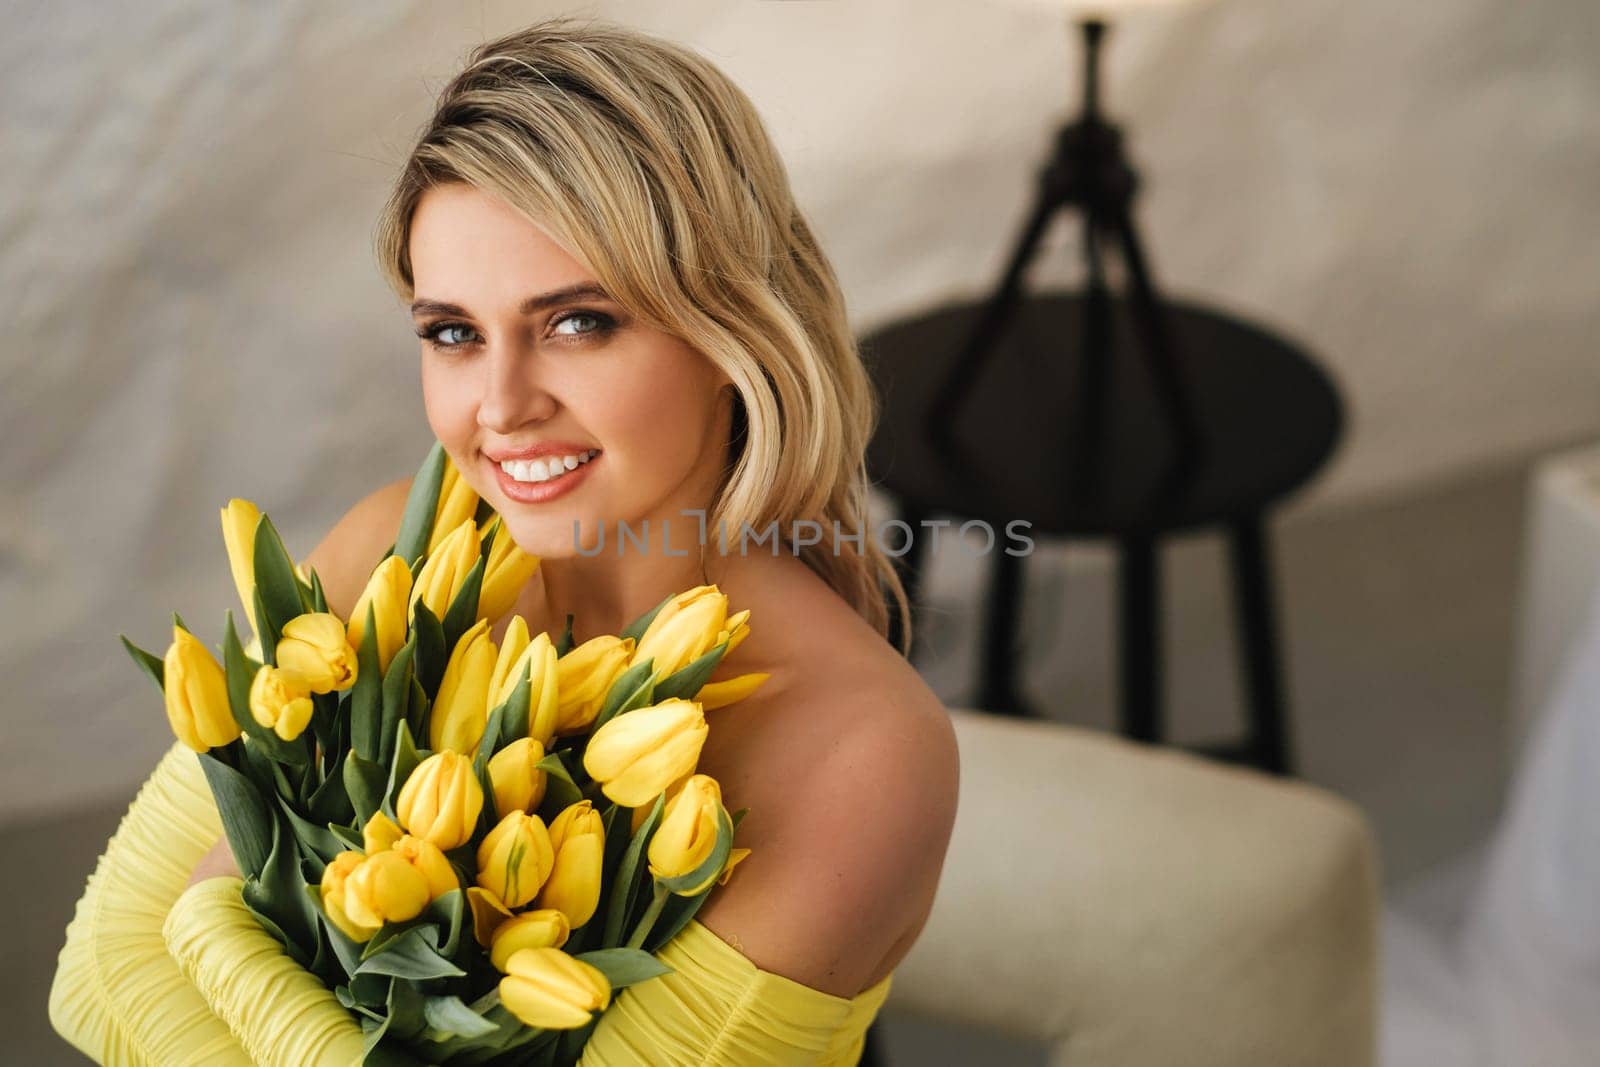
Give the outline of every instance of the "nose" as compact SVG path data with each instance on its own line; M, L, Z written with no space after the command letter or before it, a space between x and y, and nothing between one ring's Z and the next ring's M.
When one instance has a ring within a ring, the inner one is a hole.
M541 422L550 418L560 408L556 398L538 381L537 356L513 342L499 340L487 344L484 356L484 374L477 420L482 428L499 435L510 436L529 422Z

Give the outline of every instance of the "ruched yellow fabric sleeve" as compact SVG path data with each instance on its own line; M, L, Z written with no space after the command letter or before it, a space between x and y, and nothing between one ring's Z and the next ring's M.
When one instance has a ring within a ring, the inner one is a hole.
M50 1019L58 1033L96 1063L111 1065L249 1064L249 1060L227 1026L179 970L163 939L163 924L173 903L180 897L197 862L222 836L220 818L195 752L175 743L137 794L89 879L68 928L49 997Z
M234 876L204 880L189 888L169 913L165 926L166 947L185 976L203 995L211 1011L225 1021L253 1062L266 1067L347 1067L362 1061L364 1036L357 1021L317 977L294 962L262 927L241 899L242 880Z
M340 1065L359 1062L362 1039L359 1025L326 988L288 957L243 905L238 878L213 878L184 889L194 865L221 837L220 819L194 753L175 745L141 790L92 875L69 930L49 999L52 1023L67 1040L101 1064ZM887 996L892 975L853 998L839 998L762 969L699 922L692 920L659 954L674 971L621 991L588 1042L579 1067L768 1067L856 1065L866 1031Z
M831 995L760 967L695 919L657 954L674 971L622 990L587 1042L579 1067L795 1067L853 1067L862 1055L865 1034L889 993L892 974L851 999Z

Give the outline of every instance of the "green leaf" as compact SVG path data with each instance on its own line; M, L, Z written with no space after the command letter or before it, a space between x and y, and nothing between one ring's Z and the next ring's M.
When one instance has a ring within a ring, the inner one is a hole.
M329 771L327 776L312 794L306 806L309 816L316 824L325 826L330 823L351 823L355 814L351 799L346 791L342 765L348 754L346 750L341 752Z
M623 630L620 636L625 638L630 637L636 641L640 640L657 614L678 594L669 594L653 608L636 619Z
M440 923L445 937L445 944L439 948L440 955L455 959L463 945L463 933L471 929L470 914L465 893L460 888L448 892L430 902L424 911L423 918L429 921Z
M574 957L595 967L605 975L613 990L635 984L663 974L672 973L673 969L659 961L650 953L642 950L617 947L582 953Z
M423 556L431 539L438 506L440 492L448 458L442 443L435 440L412 482L393 551L410 565Z
M404 721L410 729L413 737L425 739L429 737L431 720L431 703L418 680L414 675L410 682L406 715Z
M648 659L631 667L618 677L608 692L606 701L590 729L590 735L596 732L615 715L652 704L656 677L653 671L653 659Z
M728 643L723 642L681 669L659 682L652 697L652 704L674 698L692 700L706 682L724 655Z
M417 638L413 633L395 655L383 680L382 693L382 714L380 728L380 746L376 761L387 766L392 759L397 724L406 718Z
M358 829L338 824L330 824L328 828L330 832L344 844L347 850L364 851L365 843L363 833Z
M137 666L154 681L158 689L164 694L165 689L164 676L164 660L132 644L125 635L119 635L122 643Z
M281 630L268 615L266 604L259 586L253 590L254 610L263 656L263 662L276 666L276 649L281 636Z
M457 996L425 996L424 1001L424 1018L430 1030L447 1036L471 1038L481 1037L497 1032L496 1025L474 1012Z
M567 613L565 617L565 626L562 634L555 646L558 658L570 652L574 645L574 640L572 630L572 625L574 618L573 613Z
M583 798L582 790L575 782L560 753L552 752L543 757L534 767L546 773L546 789L538 810L547 824L562 811Z
M413 635L417 643L415 659L416 674L430 700L435 697L445 669L448 663L449 651L442 625L420 597L415 603L413 621Z
M383 807L388 775L384 766L352 752L346 756L343 767L344 787L354 810L355 825L363 828L369 819Z
M345 848L343 844L326 825L319 825L311 822L295 811L287 799L281 795L277 799L282 812L289 818L294 830L294 836L303 849L308 850L324 865ZM320 868L317 873L320 879Z
M254 544L254 573L257 589L267 609L266 614L276 632L280 633L286 623L307 611L309 597L304 595L298 575L294 572L294 564L268 515L262 513L256 528Z
M258 878L265 867L273 846L273 818L267 800L253 783L241 773L210 754L199 754L201 764L217 804L222 823L234 856L246 878Z
M468 573L456 595L447 609L442 624L445 646L452 649L464 633L476 624L482 582L486 566L485 560L480 556Z
M473 765L474 774L481 775L485 773L489 759L496 749L496 743L500 738L503 708L498 706L489 716L474 756Z
M369 603L366 610L365 627L360 647L357 654L357 679L351 689L348 708L350 720L351 744L356 753L368 760L378 760L380 753L383 716L382 699L385 680L381 672L377 643L377 630L374 606Z
M619 867L616 880L612 886L608 903L606 922L601 947L607 948L619 946L626 934L625 926L634 905L640 881L638 873L649 839L653 834L664 807L665 797L664 791L656 799L649 814L632 838ZM649 876L646 870L644 880L649 881Z
M510 696L502 704L500 743L503 746L528 736L531 695L531 684L530 680L531 658L524 661L517 681L513 686Z
M311 610L317 612L329 612L330 610L324 589L320 577L314 567L307 565L306 569L311 575Z
M407 724L403 722L398 725L395 757L391 765L386 789L384 810L393 817L395 800L406 780L420 763L422 758L414 744Z
M467 974L438 953L438 929L430 924L411 928L395 938L380 952L362 961L355 973L385 974L412 981L461 976Z
M286 948L300 966L309 968L316 955L317 933L316 912L305 892L306 882L299 868L297 846L286 822L281 819L274 819L271 852L259 878L246 880L242 893L244 901L252 910L273 920L289 938Z
M231 713L241 729L262 752L277 762L300 766L307 764L310 758L304 743L284 741L274 730L257 723L249 707L249 695L256 673L262 666L244 653L236 631L231 610L226 612L223 648L225 678Z

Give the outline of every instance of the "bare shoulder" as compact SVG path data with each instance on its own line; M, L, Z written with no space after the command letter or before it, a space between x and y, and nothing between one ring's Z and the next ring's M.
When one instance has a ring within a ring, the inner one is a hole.
M839 600L851 617L776 620L795 638L778 688L712 713L705 769L721 782L729 809L750 808L738 831L738 844L753 849L724 887L715 891L696 917L762 968L836 996L853 997L888 975L914 944L930 912L954 823L959 785L959 756L949 714L915 670ZM807 606L790 597L790 609L806 616ZM719 732L731 740L718 747Z
M322 583L331 609L343 619L352 610L374 568L397 535L412 479L408 477L385 485L357 501L334 525L303 562L315 569Z

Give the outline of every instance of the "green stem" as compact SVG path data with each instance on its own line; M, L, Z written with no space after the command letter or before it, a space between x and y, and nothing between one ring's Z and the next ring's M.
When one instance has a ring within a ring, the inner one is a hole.
M657 882L654 886L654 893L651 903L630 937L625 947L630 948L640 948L659 916L667 900L671 895L671 891Z

